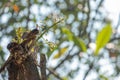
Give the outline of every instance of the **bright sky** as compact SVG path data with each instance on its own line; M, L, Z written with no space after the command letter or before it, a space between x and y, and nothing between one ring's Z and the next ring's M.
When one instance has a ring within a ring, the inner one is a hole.
M111 14L109 15L107 16L112 20L114 25L116 25L119 18L120 10L120 0L105 0L104 6L106 10Z
M113 0L115 1L111 0L105 0L105 5L104 5L108 11L115 14L119 12L120 12L120 0Z

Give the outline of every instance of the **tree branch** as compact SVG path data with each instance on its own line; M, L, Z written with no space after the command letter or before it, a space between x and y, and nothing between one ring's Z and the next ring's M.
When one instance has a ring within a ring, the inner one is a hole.
M45 54L40 54L40 63L41 75L41 80L47 80L46 71L46 59Z
M70 55L70 51L71 52L73 48L68 52L67 56L66 56L56 67L50 70L55 71L59 66L60 68L60 64L61 65L66 61L72 58L77 55L79 55L79 52L76 53L72 55ZM48 73L47 77L50 77L48 76L52 73Z

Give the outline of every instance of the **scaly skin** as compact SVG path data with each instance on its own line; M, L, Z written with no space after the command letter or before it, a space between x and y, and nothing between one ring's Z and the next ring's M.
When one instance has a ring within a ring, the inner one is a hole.
M8 59L1 68L0 71L2 72L5 68L6 66L7 68L9 77L8 80L41 80L40 77L37 67L38 66L34 63L35 59L33 57L33 53L35 54L36 52L31 52L31 49L35 47L35 43L36 35L40 32L36 29L33 30L27 34L26 38L24 38L23 42L19 44L15 42L13 42L9 43L7 47L11 54L10 55Z

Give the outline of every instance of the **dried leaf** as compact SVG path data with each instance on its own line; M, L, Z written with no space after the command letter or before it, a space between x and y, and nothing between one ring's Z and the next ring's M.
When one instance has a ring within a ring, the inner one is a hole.
M13 10L16 12L20 11L19 10L19 8L16 4L14 5L13 6Z

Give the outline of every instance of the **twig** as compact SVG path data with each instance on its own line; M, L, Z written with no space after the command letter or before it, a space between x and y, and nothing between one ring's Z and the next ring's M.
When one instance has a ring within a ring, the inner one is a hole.
M91 9L90 4L90 0L86 0L86 1L88 8L87 17L86 21L86 25L85 25L83 30L81 31L83 31L80 35L80 36L85 35L85 34L87 30L88 24L89 26L90 14ZM82 27L84 23L81 23L81 25ZM84 13L83 12L83 14L84 14Z
M60 80L64 80L53 70L48 68L46 69L57 78Z
M51 26L47 28L48 29L44 31L36 40L37 42L48 30L59 23L65 19L63 17L62 19L55 23Z
M46 73L46 59L45 54L40 54L40 63L41 75L41 80L47 80Z
M28 24L30 20L29 16L30 14L30 7L31 5L30 0L26 0L28 1L28 8L27 6L28 10L27 19L26 17L27 21L26 23L27 23L26 29L27 28L28 30Z
M119 40L120 38L120 37L114 37L116 38L112 38L109 42L111 42L115 40Z
M88 33L89 38L89 42L91 42L90 35L92 31L94 26L94 22L99 10L99 8L102 4L104 0L101 0L98 5L95 11L95 16L93 17L91 21L91 25L88 27L90 27L90 31Z
M61 63L62 64L67 60L74 57L75 56L79 54L79 52L76 53L72 55L69 55L73 48L68 52L68 55L59 63L56 67L51 70L55 70L54 71L59 67L60 67ZM50 74L50 73L46 76L48 77Z
M82 16L83 16L81 20L79 21L81 22L80 25L81 26L83 25L82 20L83 20L85 11L84 10L86 2L86 0L83 0L82 5L83 6L81 10L82 10ZM79 27L79 33L80 31L79 36L80 37L81 37L81 33L83 29L83 28L84 27Z
M92 62L90 66L89 64L89 68L85 74L83 80L85 80L87 76L93 67L93 63Z

